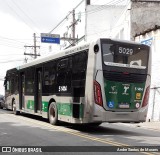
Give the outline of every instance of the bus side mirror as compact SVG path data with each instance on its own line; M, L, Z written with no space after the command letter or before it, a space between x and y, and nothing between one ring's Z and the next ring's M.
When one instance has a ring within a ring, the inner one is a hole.
M99 49L99 47L97 43L95 46L94 44L94 50L95 54L98 53Z

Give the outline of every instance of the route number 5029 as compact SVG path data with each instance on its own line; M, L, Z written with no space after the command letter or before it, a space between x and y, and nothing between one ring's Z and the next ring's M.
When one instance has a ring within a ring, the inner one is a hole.
M119 47L119 54L129 55L133 55L133 49L129 48Z

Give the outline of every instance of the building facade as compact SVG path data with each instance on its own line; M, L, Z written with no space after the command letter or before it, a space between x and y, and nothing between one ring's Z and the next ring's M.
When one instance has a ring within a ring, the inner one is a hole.
M86 8L86 40L89 41L93 40L98 37L105 37L118 39L131 40L145 44L149 45L151 47L153 55L152 58L152 72L150 100L148 116L148 119L156 120L160 120L160 75L159 77L160 69L160 15L160 0L128 0L123 5L117 4L116 5L98 6L87 5Z

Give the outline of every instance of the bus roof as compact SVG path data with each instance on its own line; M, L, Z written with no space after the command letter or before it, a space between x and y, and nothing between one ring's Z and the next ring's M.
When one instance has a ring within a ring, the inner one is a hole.
M46 56L39 58L38 58L35 60L34 60L31 62L18 66L15 68L9 70L6 72L10 72L11 70L11 73L13 69L18 70L19 70L32 66L37 65L42 63L47 62L51 60L52 60L68 55L70 55L77 52L88 49L90 44L92 43L83 43L85 44L75 46L68 49L63 50L58 52L54 54L52 53ZM96 43L97 42L100 40L107 40L125 43L129 43L137 45L142 45L141 43L136 42L132 41L122 40L117 39L105 38L100 38L95 41L92 41ZM144 45L143 43L144 46L146 46L148 45Z
M48 61L52 60L68 55L70 55L79 51L85 50L89 48L89 43L88 43L81 45L69 48L70 49L67 49L63 50L58 52L60 53L57 53L53 54L53 53L43 57L39 58L36 58L38 59L32 61L32 62L27 63L20 66L16 67L17 70L19 70L32 66L40 64L44 62L48 62Z

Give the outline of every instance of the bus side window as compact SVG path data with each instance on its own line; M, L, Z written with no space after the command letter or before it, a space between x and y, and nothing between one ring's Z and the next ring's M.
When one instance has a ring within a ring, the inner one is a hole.
M5 90L6 94L4 95L8 96L10 92L10 82L8 76L5 80L4 84L5 88Z
M85 51L83 52L82 52L73 56L73 60L72 64L73 62L72 78L73 94L75 101L76 102L78 102L79 98L78 100L79 97L83 97L85 93L85 85L86 73L87 65L88 55L86 51Z
M6 90L9 91L10 89L10 82L8 80L7 83Z
M71 93L71 85L72 69L72 58L70 57L66 58L65 58L58 61L57 66L57 79L56 92L59 93L63 94L67 93Z
M45 95L52 93L53 94L55 89L55 85L56 69L56 61L50 61L52 62L48 62L44 64L44 68L43 79L43 86L42 93Z
M12 74L11 83L10 87L11 85L11 94L14 94L14 78L15 74Z
M18 92L18 85L19 87L18 78L18 74L16 75L14 81L15 79L15 94L19 93Z
M34 68L28 68L25 73L26 77L25 75L26 79L25 77L25 94L28 95L34 95L34 72L35 72Z

